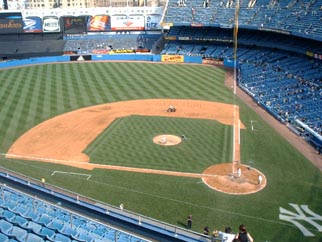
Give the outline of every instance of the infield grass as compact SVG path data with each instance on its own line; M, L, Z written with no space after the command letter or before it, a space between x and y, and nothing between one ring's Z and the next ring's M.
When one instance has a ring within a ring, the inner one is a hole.
M315 227L304 221L298 220L313 233L315 237L304 237L297 227L291 223L279 219L280 206L294 212L289 203L308 206L314 212L322 216L322 173L315 167L250 109L236 98L236 102L240 107L241 120L246 126L246 130L241 131L241 159L244 164L251 164L265 174L268 180L268 186L260 192L245 196L227 195L210 189L198 179L95 169L90 171L55 164L7 159L1 158L0 165L38 179L45 177L47 182L117 206L122 202L126 209L180 226L185 226L188 213L193 215L193 229L200 232L206 224L212 229L222 230L227 226L231 226L236 233L239 223L245 223L257 242L272 241L298 241L321 242L322 234ZM40 123L57 115L88 106L118 101L151 98L166 98L206 100L233 104L234 100L233 92L224 86L224 70L210 66L137 63L95 63L55 64L0 70L0 151L5 154L12 143L25 132ZM212 121L171 118L131 116L114 122L86 151L95 162L110 162L114 164L139 167L149 166L149 168L200 172L210 164L231 161L231 128ZM191 139L176 148L170 147L152 146L151 139L154 133L166 133L185 134ZM68 171L93 175L88 182L84 177L59 174L51 176L53 171ZM135 136L143 136L148 139L138 139L137 145L133 145ZM255 132L251 131L250 121L254 121ZM322 221L315 221L321 225Z

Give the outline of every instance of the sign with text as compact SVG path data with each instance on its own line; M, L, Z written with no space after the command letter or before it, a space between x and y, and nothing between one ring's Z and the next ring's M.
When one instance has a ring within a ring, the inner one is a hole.
M44 16L43 19L43 32L60 32L60 21L59 17L55 16Z
M6 12L4 13L0 13L0 33L21 33L23 30L22 16L21 12Z
M42 19L40 17L36 17L37 16L33 17L27 17L23 19L23 32L30 33L41 33L42 31Z
M88 18L87 25L87 30L91 32L99 32L110 31L111 29L110 20L110 16L106 15L94 15L96 16L91 16Z
M114 15L112 16L111 17L111 28L113 31L118 30L144 30L145 22L144 16L142 15Z
M147 15L145 19L145 29L148 30L156 30L161 29L161 24L160 26L161 17L163 16L159 15L153 14L155 15Z
M162 55L161 57L161 61L164 62L172 62L183 63L184 61L184 56L180 55Z

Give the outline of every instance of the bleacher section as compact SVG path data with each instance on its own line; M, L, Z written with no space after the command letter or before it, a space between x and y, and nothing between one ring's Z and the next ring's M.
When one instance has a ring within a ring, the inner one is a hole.
M8 34L6 35L0 35L0 59L21 59L33 57L48 56L53 56L62 55L62 50L65 42L62 38L61 33L60 35L56 34L47 34L49 35L43 34L20 34L12 35Z
M65 36L66 43L63 49L64 52L71 52L93 54L102 53L107 53L111 50L131 50L135 51L148 52L152 49L154 44L161 36L161 34L144 34L122 33L116 34L93 35L71 36Z
M9 241L26 241L30 242L53 241L69 242L74 241L113 242L117 241L122 242L140 242L149 241L144 239L98 222L71 212L49 203L22 193L2 184L0 192L0 241L4 242Z
M252 31L242 31L239 40L237 55L238 71L238 85L248 93L260 105L273 115L277 119L293 127L297 134L302 135L316 148L320 150L322 146L322 61L306 55L308 49L315 51L321 51L321 46L320 42L307 40L300 42L299 40L289 36L284 36L275 33L271 35L267 33L261 37L261 33L256 33ZM168 42L160 54L185 55L199 56L206 58L223 61L233 61L234 57L234 48L233 44L232 31L215 28L193 28L192 27L173 27L168 34L168 39L177 39ZM280 40L278 43L274 41L276 39Z
M316 40L322 40L322 18L321 14L322 0L296 1L292 0L284 1L272 1L259 0L255 1L241 1L239 16L239 29L254 29L275 32L279 32ZM164 20L167 23L171 23L175 26L208 26L226 28L233 28L235 19L235 12L236 1L226 0L215 1L197 0L169 0L167 11Z

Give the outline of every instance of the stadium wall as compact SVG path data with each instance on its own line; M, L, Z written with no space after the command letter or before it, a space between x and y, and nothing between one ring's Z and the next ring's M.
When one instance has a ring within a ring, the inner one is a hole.
M43 57L33 58L18 60L11 60L0 62L0 69L3 68L19 67L27 65L34 65L48 63L70 62L80 61L78 62L85 61L148 61L152 62L183 63L193 63L202 64L202 57L198 56L185 56L181 55L176 57L181 57L176 59L166 59L164 55L138 54L112 54L110 55L85 55L61 56Z

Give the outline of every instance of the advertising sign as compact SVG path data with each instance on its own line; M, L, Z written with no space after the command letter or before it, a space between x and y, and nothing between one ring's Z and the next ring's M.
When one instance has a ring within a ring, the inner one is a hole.
M64 32L67 33L73 34L80 33L84 33L86 30L86 21L85 16L81 16L77 17L73 16L65 17L64 15L63 20Z
M143 15L115 15L111 16L111 29L114 30L144 30L145 24L145 20Z
M21 33L23 29L22 16L20 12L7 12L5 13L0 13L0 33Z
M70 56L70 61L87 61L92 59L92 56L90 55L72 55L74 56Z
M164 62L174 62L183 63L184 61L184 56L182 55L162 55L161 57L161 61Z
M59 17L55 16L44 16L43 19L43 32L60 32L60 24Z
M42 21L40 17L27 17L23 19L23 32L35 33L39 33L42 32Z
M147 15L145 19L145 29L148 30L157 30L161 29L161 24L160 26L161 17L163 16L159 15Z
M88 18L87 25L87 30L91 32L99 31L100 32L109 31L111 28L110 21L110 17L107 15L97 15L95 16L91 16Z

